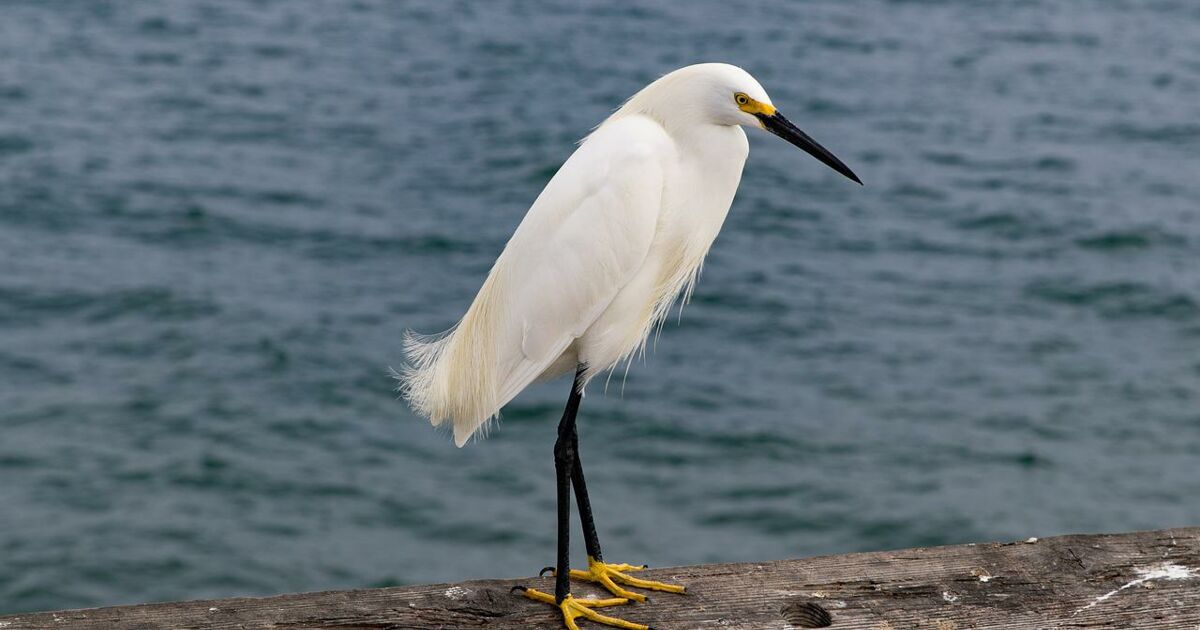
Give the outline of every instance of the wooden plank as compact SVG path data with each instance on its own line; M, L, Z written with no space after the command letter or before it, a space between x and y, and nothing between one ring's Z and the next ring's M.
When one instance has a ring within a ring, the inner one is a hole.
M930 630L1087 628L1200 629L1200 527L1124 534L1067 536L1003 544L978 544L765 562L670 568L646 571L648 578L687 584L690 595L655 594L651 602L607 610L662 630L709 628L762 630L811 627L827 613L833 629ZM509 593L511 585L522 584L553 591L550 578L520 578L422 586L115 607L0 617L0 629L244 629L440 629L483 628L494 630L561 627L556 610ZM576 583L576 596L601 593L589 585Z

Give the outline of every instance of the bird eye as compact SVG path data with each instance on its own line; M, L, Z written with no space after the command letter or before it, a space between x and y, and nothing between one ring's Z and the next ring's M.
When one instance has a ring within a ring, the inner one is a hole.
M735 96L735 102L739 105L743 106L749 103L749 98L746 94L742 93L736 93Z

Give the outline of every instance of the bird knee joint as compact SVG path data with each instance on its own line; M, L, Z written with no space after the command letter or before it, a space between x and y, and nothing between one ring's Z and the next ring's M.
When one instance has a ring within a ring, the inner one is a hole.
M572 462L574 458L574 451L569 443L564 443L561 440L556 442L554 449L554 455L556 462Z

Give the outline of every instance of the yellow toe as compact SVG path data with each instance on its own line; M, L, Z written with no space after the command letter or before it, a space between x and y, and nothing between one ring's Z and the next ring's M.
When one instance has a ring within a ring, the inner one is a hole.
M562 613L565 627L569 630L580 630L575 620L582 618L598 623L626 630L651 630L649 626L601 614L592 609L626 604L629 600L621 597L604 599L578 599L569 594L560 604L556 602L554 596L534 589L527 589L521 588L522 594L529 599L558 607Z
M644 589L681 594L686 593L686 587L667 583L637 578L627 574L630 572L643 570L645 566L638 566L626 564L610 564L588 557L588 571L572 570L570 574L572 578L599 583L616 596L640 602L647 600L644 595L627 590L618 584Z

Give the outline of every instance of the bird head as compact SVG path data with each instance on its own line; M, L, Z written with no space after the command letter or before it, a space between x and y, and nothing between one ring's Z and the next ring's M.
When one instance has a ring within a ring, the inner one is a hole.
M685 67L665 75L634 96L624 109L637 109L654 115L665 122L676 120L732 126L737 125L766 130L803 150L844 176L860 184L861 180L838 158L786 118L775 106L760 83L746 71L736 66L720 63L705 63Z

